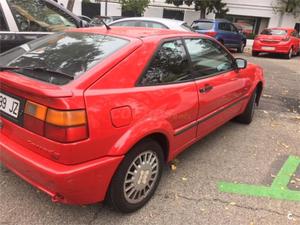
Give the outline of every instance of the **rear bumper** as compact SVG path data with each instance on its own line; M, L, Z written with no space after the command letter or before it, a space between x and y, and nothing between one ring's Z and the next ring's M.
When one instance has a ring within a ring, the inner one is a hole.
M17 144L4 135L0 134L0 162L4 164L9 169L22 178L34 186L48 194L52 197L52 201L70 204L87 204L99 202L104 200L110 181L116 169L123 158L123 156L111 157L104 157L99 159L76 165L66 165L60 164L45 158Z
M252 51L257 52L275 53L283 54L287 54L289 51L291 47L289 44L270 44L266 43L266 44L260 42L254 41L252 49ZM268 49L264 49L264 47L270 47L275 48L272 50Z

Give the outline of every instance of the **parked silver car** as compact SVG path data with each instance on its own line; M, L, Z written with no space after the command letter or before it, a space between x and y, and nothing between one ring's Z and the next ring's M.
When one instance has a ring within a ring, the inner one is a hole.
M169 29L183 31L190 32L194 30L184 21L175 20L162 18L148 17L130 17L132 18L128 18L120 19L109 24L109 26L114 26L143 27L152 28Z

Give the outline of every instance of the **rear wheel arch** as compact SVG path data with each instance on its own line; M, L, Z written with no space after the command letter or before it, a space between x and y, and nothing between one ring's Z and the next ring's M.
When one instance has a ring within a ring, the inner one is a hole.
M149 134L140 139L140 140L133 145L133 147L125 154L128 154L132 148L140 143L150 139L158 143L161 147L162 148L165 162L169 161L168 160L169 154L169 149L170 145L169 144L169 140L165 134L158 132L154 132L156 133Z

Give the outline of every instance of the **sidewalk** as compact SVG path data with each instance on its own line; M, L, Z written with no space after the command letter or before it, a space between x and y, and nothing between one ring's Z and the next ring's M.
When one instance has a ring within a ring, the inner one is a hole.
M252 47L254 40L252 39L247 39L247 43L245 48L244 51L247 52L252 52Z

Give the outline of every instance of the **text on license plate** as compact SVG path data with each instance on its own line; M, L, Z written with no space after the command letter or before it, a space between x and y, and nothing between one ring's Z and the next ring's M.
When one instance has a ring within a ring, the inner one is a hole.
M18 118L19 109L20 105L20 101L16 99L6 95L2 93L0 93L0 111L1 111L15 118Z
M262 50L275 50L275 47L264 46L263 45Z

